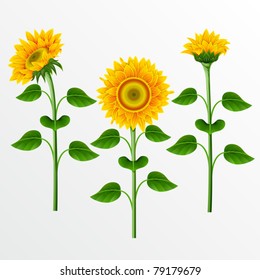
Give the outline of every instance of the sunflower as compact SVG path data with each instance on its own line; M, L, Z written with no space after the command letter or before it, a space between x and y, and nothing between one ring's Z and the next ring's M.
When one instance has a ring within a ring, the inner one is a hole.
M127 129L130 128L134 130L138 125L144 131L146 123L151 124L153 119L158 119L158 113L164 112L163 111L162 107L168 104L168 95L174 91L168 91L169 85L165 83L166 76L163 76L162 71L157 71L155 64L151 64L150 60L147 60L143 58L139 61L136 57L132 58L130 57L127 62L120 58L120 62L114 62L114 69L107 69L107 74L104 74L105 78L100 78L104 83L105 87L98 89L100 102L98 103L103 104L102 109L107 110L106 117L112 118L112 123L115 121L120 127L125 126Z
M203 34L195 34L195 39L189 38L187 38L191 41L183 46L187 49L181 53L185 53L190 54L194 56L195 60L204 63L211 63L218 60L219 55L224 54L226 53L228 49L227 44L229 44L229 42L225 39L220 39L220 35L218 34L216 35L213 30L213 32L209 33L207 29L206 29Z
M40 71L44 66L48 64L49 60L54 58L61 52L61 48L63 45L60 38L62 34L53 34L53 29L46 32L43 30L39 33L36 31L34 31L34 35L28 32L26 34L27 41L20 39L20 44L15 45L16 53L10 60L9 66L14 69L10 80L12 81L16 80L18 84L20 82L24 84L32 80L34 70L35 71Z

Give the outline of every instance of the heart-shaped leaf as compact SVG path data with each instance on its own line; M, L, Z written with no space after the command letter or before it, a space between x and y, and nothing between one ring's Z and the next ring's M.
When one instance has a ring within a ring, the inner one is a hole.
M204 121L203 119L199 119L197 120L196 120L195 124L196 128L204 132L209 133L209 124Z
M220 119L218 120L212 124L211 129L211 133L217 132L222 130L225 126L225 121Z
M161 142L166 140L170 138L170 136L169 136L162 131L158 126L152 125L150 125L146 127L145 134L146 138L150 140L150 141L157 142Z
M66 115L64 115L60 117L56 122L56 128L57 130L61 128L66 127L70 122L70 117Z
M229 162L233 164L244 164L249 162L253 160L254 158L245 153L243 149L237 145L233 144L230 144L226 146L224 150L224 158Z
M41 145L42 141L42 140L40 132L35 130L31 130L31 131L26 132L18 141L11 145L13 146L13 147L21 150L28 151L33 150L37 148Z
M16 97L18 99L27 102L31 102L36 100L40 98L42 93L41 88L38 84L32 84L25 89L22 94Z
M120 141L120 136L119 132L115 129L109 129L105 131L104 131L98 139L91 143L91 145L92 145L99 148L107 149L115 147Z
M181 155L186 155L191 153L195 151L197 147L197 142L196 138L192 135L186 135L182 137L181 137L174 145L167 149L170 152L174 154Z
M149 174L147 178L147 183L150 188L154 190L159 192L163 192L171 190L177 187L177 185L168 180L168 178L163 174L159 172L155 171L150 173Z
M54 130L54 122L50 117L46 116L42 116L40 119L40 122L43 126Z
M69 153L72 158L76 160L83 161L88 161L94 159L99 156L99 155L89 149L89 147L84 143L80 141L73 141L69 146Z
M180 105L189 105L193 103L197 100L197 91L193 88L188 88L184 90L183 90L179 96L173 100L171 101L173 102Z
M105 203L109 203L114 201L118 199L121 195L121 188L119 184L115 182L110 182L102 187L99 192L91 196L91 198L97 201Z
M96 101L88 96L84 91L78 88L72 88L68 90L67 95L67 101L72 105L76 107L84 107L89 106L95 103Z
M62 115L56 122L56 128L54 122L50 117L46 116L42 116L40 119L41 124L45 127L49 128L53 130L57 130L66 126L70 123L70 117L66 115Z
M118 159L118 162L121 167L128 169L132 171L135 171L146 166L147 165L149 160L148 159L146 156L142 156L137 159L139 160L134 161L134 162L128 159L127 157L123 156Z
M198 119L200 120L196 120L195 125L198 129L209 134L214 134L212 133L217 132L221 130L225 127L225 124L224 120L219 119L211 125L211 131L209 126L210 125L203 120L204 119Z
M227 92L223 95L222 100L222 106L231 111L241 111L246 109L252 106L248 103L243 100L238 94L231 92Z

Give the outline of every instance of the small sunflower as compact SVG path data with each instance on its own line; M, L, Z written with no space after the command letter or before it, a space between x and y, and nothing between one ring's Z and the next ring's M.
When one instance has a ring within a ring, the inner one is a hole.
M28 32L26 34L27 41L20 39L20 44L15 45L16 53L10 60L9 66L14 69L10 80L12 81L16 80L18 84L21 81L23 85L33 79L33 71L39 71L48 64L49 60L54 58L61 52L61 48L63 45L60 38L62 34L53 34L53 29L46 32L43 30L39 33L36 31L34 31L34 35Z
M187 49L181 53L185 53L190 54L194 56L195 60L204 63L211 63L218 60L219 55L224 54L226 53L228 49L227 44L229 44L229 42L225 39L220 39L220 35L218 34L216 35L213 30L213 32L209 33L207 29L206 29L203 34L195 34L195 39L189 38L187 38L191 41L183 46Z
M158 119L158 113L164 112L163 111L162 107L168 104L168 95L174 91L168 91L169 85L165 83L166 76L163 76L162 71L157 71L155 64L151 64L150 60L147 60L143 58L139 61L136 57L132 58L130 57L127 62L120 58L120 62L114 62L114 69L107 69L107 74L105 74L105 78L101 78L105 85L105 87L98 89L99 94L100 103L103 104L102 109L107 111L106 117L112 117L112 123L115 121L120 127L124 126L127 128L135 129L138 124L143 131L146 123L152 124L152 119Z

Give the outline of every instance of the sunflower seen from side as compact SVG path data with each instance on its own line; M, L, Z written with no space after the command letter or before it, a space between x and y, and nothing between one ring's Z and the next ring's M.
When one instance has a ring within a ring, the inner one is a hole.
M184 46L185 50L182 53L190 54L193 55L196 61L204 63L211 63L217 61L220 55L222 54L226 54L226 53L228 49L227 45L230 43L225 39L221 39L219 34L215 34L214 30L211 34L206 28L205 31L201 34L195 34L195 39L192 38L188 38L190 42L185 44Z
M44 66L48 64L50 60L56 58L61 51L63 45L61 42L61 34L54 34L54 30L52 28L46 32L42 29L41 32L34 31L34 33L26 32L27 41L20 39L20 44L15 45L16 54L12 57L11 57L9 66L14 69L10 80L19 83L25 84L33 79L33 73L42 70Z
M169 89L169 85L165 83L166 78L161 71L157 70L155 64L152 64L150 61L143 58L139 61L137 57L131 58L131 57L125 62L121 57L120 62L114 62L114 69L107 69L107 74L105 74L105 78L101 78L105 86L98 89L100 102L102 105L102 109L107 111L106 117L112 118L112 123L116 122L120 127L124 126L127 128L135 129L138 125L144 131L146 123L152 124L154 118L157 121L159 113L163 112L163 106L168 105L168 95L172 93Z

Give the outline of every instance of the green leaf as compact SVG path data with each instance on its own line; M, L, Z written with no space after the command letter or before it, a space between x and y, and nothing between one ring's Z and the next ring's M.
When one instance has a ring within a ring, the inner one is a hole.
M204 119L198 119L200 120L196 120L195 125L197 128L198 129L209 134L214 134L212 133L220 131L225 127L225 123L224 120L219 119L211 125L211 131L209 126L210 125L203 120Z
M146 156L142 156L138 158L139 159L135 161L134 166L134 170L137 170L146 166L147 165L149 160L148 159Z
M37 148L41 145L42 141L42 140L40 132L35 130L31 130L31 131L26 132L18 141L11 145L13 146L13 147L21 150L28 151L33 150Z
M225 125L225 121L220 119L218 120L212 124L211 129L211 133L217 132L222 130L223 128L224 130Z
M36 100L40 98L42 93L41 88L38 84L32 84L25 89L22 94L16 97L18 99L27 102L31 102Z
M50 117L46 116L42 116L40 119L40 122L43 126L54 130L54 122Z
M82 161L86 161L94 159L99 156L99 155L89 149L89 147L84 143L80 141L72 141L69 147L69 153L72 158L76 160Z
M162 131L158 126L152 125L150 125L146 127L145 134L146 138L150 140L150 141L157 142L161 142L166 140L170 138L170 136L169 136Z
M91 145L92 145L99 148L107 149L115 147L120 141L120 136L119 132L115 129L109 129L105 131L104 131L98 139L91 143Z
M67 95L67 101L72 105L76 107L84 107L89 106L96 102L97 101L91 98L82 90L78 88L72 88L68 90Z
M137 159L139 160L134 161L134 162L128 159L127 157L123 156L118 159L118 162L121 167L134 171L135 171L146 166L147 165L149 160L148 159L146 156L142 156Z
M226 146L224 150L224 158L229 162L233 164L244 164L249 162L253 160L254 158L245 153L242 148L237 145L233 144L230 144Z
M197 142L196 138L192 135L186 135L182 137L181 137L174 145L167 149L170 152L174 154L181 155L186 155L191 153L195 151L197 147Z
M53 130L57 130L66 126L70 123L70 119L69 116L65 115L62 115L56 122L56 128L54 122L50 117L46 116L42 116L40 119L41 124L45 127L49 128Z
M197 91L193 88L188 88L184 90L183 90L179 96L173 100L171 101L173 102L180 105L189 105L193 103L197 100Z
M196 128L204 132L209 133L209 124L204 121L203 119L199 119L197 120L196 120L195 124Z
M163 192L171 190L177 187L177 185L168 180L168 178L163 174L155 171L150 173L149 174L147 178L147 183L150 188L154 190L159 192Z
M252 106L248 103L243 100L238 94L231 92L227 92L223 95L222 99L222 103L223 107L231 111L241 111L246 109Z
M61 128L66 127L70 122L70 117L66 115L61 116L57 121L56 124L56 128L57 130Z
M114 201L118 199L121 195L121 189L119 184L115 182L112 182L108 183L101 188L100 191L95 194L91 196L91 198L97 201L105 203L109 203Z

